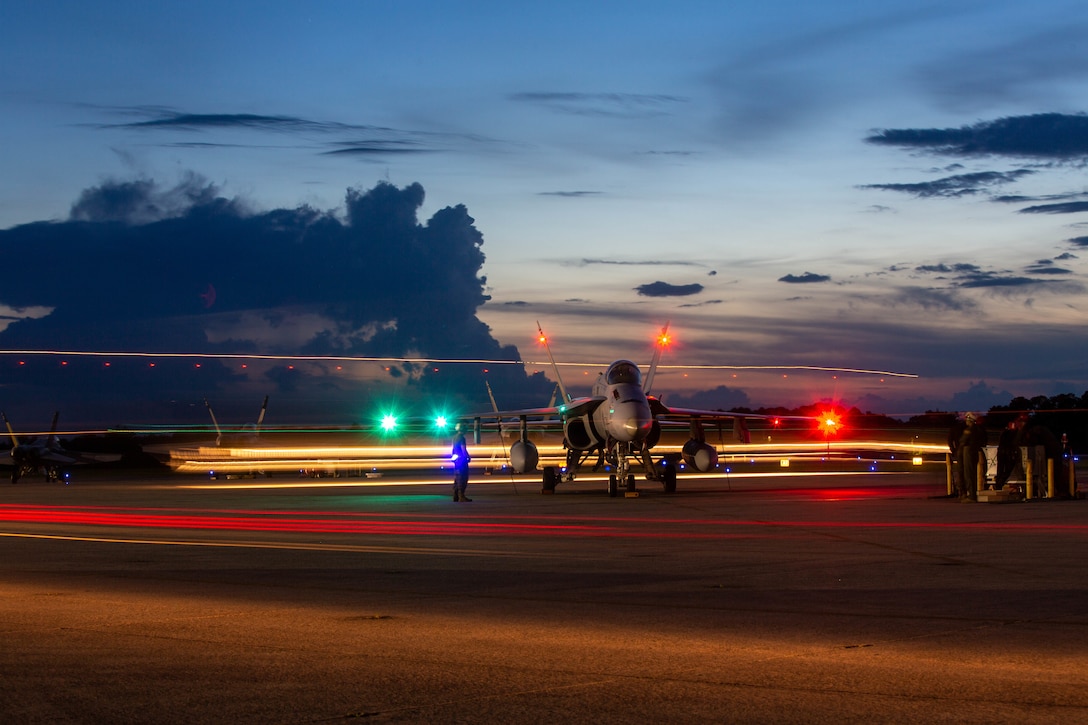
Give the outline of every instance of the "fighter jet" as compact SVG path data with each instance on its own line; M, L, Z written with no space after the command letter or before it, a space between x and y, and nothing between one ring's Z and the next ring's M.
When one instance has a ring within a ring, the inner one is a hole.
M54 413L49 434L44 443L33 438L20 442L5 414L0 411L0 416L6 426L13 445L10 454L13 464L11 481L14 485L22 476L38 473L44 475L47 481L52 482L68 477L68 467L95 462L101 462L101 458L91 458L62 448L56 434L59 411Z
M203 401L209 413L217 435L215 445L220 446L249 447L259 444L260 431L267 409L268 398L266 394L255 424L251 423L245 424L239 433L223 435L213 410L206 396Z
M660 481L668 494L676 491L676 461L667 458L661 465L654 465L650 451L660 442L663 423L688 421L690 439L682 446L680 458L687 466L701 472L711 471L717 464L718 454L713 445L707 443L703 422L731 421L735 438L741 442L750 442L745 419L783 417L670 407L649 393L662 351L669 343L668 324L663 328L645 380L637 364L625 359L614 361L597 378L588 397L574 398L567 393L545 335L538 324L538 332L558 380L563 402L541 408L483 414L474 417L477 439L485 419L498 419L500 431L503 420L516 419L520 421L520 436L510 447L510 465L518 473L535 470L539 461L537 447L528 439L529 419L547 418L562 430L567 479L572 481L579 467L596 454L598 467L606 461L611 470L608 481L608 496L617 496L621 483L630 492L636 491L634 468L641 465L648 479ZM554 466L543 468L543 491L553 491L563 475ZM534 419L533 428L542 424Z

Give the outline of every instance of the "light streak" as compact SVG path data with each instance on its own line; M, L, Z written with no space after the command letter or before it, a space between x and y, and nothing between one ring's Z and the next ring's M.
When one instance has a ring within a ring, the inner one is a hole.
M217 447L179 448L170 451L170 466L179 473L210 473L229 475L252 475L275 472L345 473L361 476L378 471L435 470L446 471L451 464L446 446L391 446L325 446L253 448ZM947 452L947 446L914 442L905 443L873 440L822 442L750 444L737 444L724 447L720 452L723 464L751 460L791 456L799 459L852 458L861 452L908 453L913 457L923 453L935 455ZM473 455L485 468L508 463L507 449L501 445L473 446ZM539 444L540 466L565 466L565 453L561 444ZM681 452L681 445L659 445L652 451L655 457ZM579 480L594 480L579 476Z
M160 358L285 361L294 362L335 362L445 364L513 365L540 366L550 365L551 361L517 360L503 360L468 358L399 357L362 356L296 355L129 351L65 351L40 350L0 350L0 355L23 356L50 356L112 358ZM706 365L675 364L671 365L659 365L658 369L685 370L788 370L822 372L835 372L905 378L919 378L918 374L881 370L826 366L794 365ZM555 362L557 366L607 368L610 362Z
M418 537L537 538L567 537L572 538L730 540L781 536L783 532L797 532L798 537L818 529L845 529L954 530L979 533L1012 531L1035 534L1088 534L1088 524L998 521L850 521L830 519L805 520L699 519L592 517L561 514L529 516L479 515L451 520L448 514L406 514L350 513L339 511L280 511L217 509L180 509L20 505L0 505L0 522L7 526L28 525L76 526L171 531L227 531L269 534L336 534L402 537L409 541ZM66 536L53 532L3 531L0 536L53 538L108 541L116 543L158 543L124 536ZM266 546L270 548L325 547L327 542L208 542L204 545ZM821 497L831 493L849 498L861 495L882 495L879 491L833 489L806 493ZM408 551L388 544L380 544L382 550Z

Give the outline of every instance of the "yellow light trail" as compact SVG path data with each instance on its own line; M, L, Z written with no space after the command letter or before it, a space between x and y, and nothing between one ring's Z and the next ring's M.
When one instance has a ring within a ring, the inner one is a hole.
M367 472L417 470L424 468L442 470L450 466L448 449L442 446L324 446L318 447L232 448L220 447L178 448L170 452L170 466L179 473L198 473L213 470L217 473L249 475L254 473L311 471L324 473L354 471L361 475ZM787 457L806 458L852 455L862 452L909 453L913 455L947 453L947 446L914 442L907 443L871 440L792 443L738 444L725 447L719 453L725 462L748 459L763 459ZM476 461L486 467L505 465L508 460L507 447L499 445L480 445L473 448ZM541 466L565 466L565 452L560 444L538 445ZM680 445L659 445L652 451L655 456L680 452Z
M466 358L457 359L424 357L409 357L298 355L175 352L121 351L0 350L0 355L118 358L137 358L251 360L306 362L410 363L421 364L464 364L550 366L551 361L519 360L501 360ZM786 370L822 372L834 372L907 378L919 378L918 374L868 369L826 366L792 365L697 365L676 364L672 365L658 365L659 369L686 370ZM607 368L610 362L556 362L556 366Z
M318 481L227 483L181 484L173 488L191 490L265 490L288 489L405 487L414 486L450 486L450 480L429 478L425 479L360 479L353 481ZM707 480L798 478L901 476L903 472L887 471L794 471L784 472L718 472L692 475L688 478ZM486 480L473 479L472 486L483 486L506 485L510 482L502 477L493 477ZM604 483L608 478L602 474L577 477L577 483ZM524 484L526 479L513 479Z

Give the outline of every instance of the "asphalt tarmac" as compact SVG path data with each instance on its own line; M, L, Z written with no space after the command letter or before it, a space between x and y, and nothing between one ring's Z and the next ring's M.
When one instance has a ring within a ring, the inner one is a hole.
M675 496L646 483L639 497L609 499L598 482L563 484L554 495L540 495L538 482L477 478L469 488L472 503L453 503L445 485L364 486L359 479L208 481L194 477L79 477L67 486L33 479L0 488L0 721L26 723L108 722L375 723L875 722L1044 723L1088 722L1088 504L1080 500L968 505L944 498L944 470L815 476L787 471L761 478L681 479Z

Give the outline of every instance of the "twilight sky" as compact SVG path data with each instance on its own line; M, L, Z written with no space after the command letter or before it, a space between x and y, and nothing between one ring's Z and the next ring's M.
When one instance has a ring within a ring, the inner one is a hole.
M919 379L784 371L669 369L654 386L667 400L705 405L793 405L827 397L885 414L988 407L1017 396L1088 390L1083 314L1088 304L1088 108L1088 6L1078 2L590 3L421 2L221 3L8 3L0 13L0 250L8 264L0 296L0 348L458 357L546 359L534 343L539 319L562 361L649 360L654 333L668 320L678 340L664 362L680 365L815 365L917 373ZM205 393L248 417L270 393L269 422L326 411L335 422L406 386L444 394L479 388L479 370L440 373L367 365L257 363L164 361L171 376L127 369L124 390L100 379L102 362L0 356L0 404L46 419L55 405L76 418L184 419ZM505 370L505 386L536 397L548 382Z

